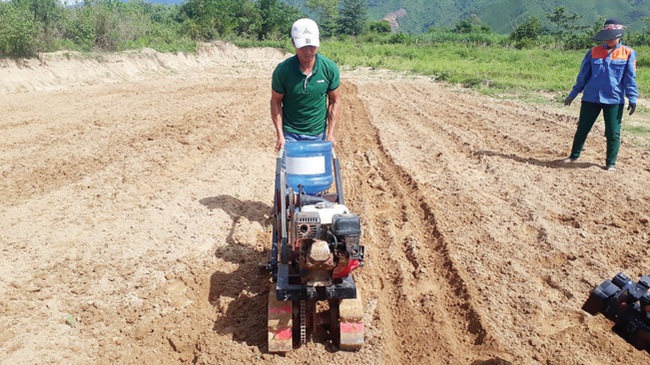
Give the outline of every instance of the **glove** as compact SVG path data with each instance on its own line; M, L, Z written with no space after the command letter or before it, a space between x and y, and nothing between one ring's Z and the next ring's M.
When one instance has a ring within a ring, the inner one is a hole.
M564 101L564 105L567 106L571 105L571 104L574 99L574 97L568 96L567 96Z
M629 115L631 115L635 112L636 108L636 103L629 103L627 110L629 111Z

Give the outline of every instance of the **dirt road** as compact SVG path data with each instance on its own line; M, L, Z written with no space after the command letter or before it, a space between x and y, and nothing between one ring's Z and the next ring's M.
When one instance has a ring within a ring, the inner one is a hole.
M225 43L206 44L198 55L163 55L147 52L89 58L62 53L45 55L41 60L0 61L0 170L1 174L0 237L0 363L7 364L413 364L648 364L650 353L638 351L611 331L611 321L580 310L592 288L621 270L636 279L650 271L650 152L625 131L616 174L603 171L605 145L601 123L590 135L581 162L565 167L554 162L568 154L579 105L565 107L492 99L423 78L375 70L342 70L343 105L337 153L341 159L347 206L361 215L367 262L356 274L365 300L366 346L357 353L339 352L319 340L282 356L266 352L266 299L269 277L258 267L266 262L270 241L275 136L269 118L270 72L286 55L272 49L239 49ZM625 120L643 124L648 117L643 112Z

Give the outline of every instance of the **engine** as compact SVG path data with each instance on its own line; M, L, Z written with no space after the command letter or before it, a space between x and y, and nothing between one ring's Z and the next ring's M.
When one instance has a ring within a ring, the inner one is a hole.
M290 240L292 244L294 261L298 262L302 283L310 287L328 286L339 282L362 264L364 251L359 242L361 231L359 216L349 212L345 205L324 201L317 203L303 206L293 214L291 227Z

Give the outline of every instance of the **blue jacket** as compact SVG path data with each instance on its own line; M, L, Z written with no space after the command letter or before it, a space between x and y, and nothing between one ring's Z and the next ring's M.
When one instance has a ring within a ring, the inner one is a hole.
M624 96L628 97L629 103L636 104L638 93L638 87L636 83L636 67L637 53L631 48L620 43L609 53L605 44L594 47L588 51L583 60L574 86L569 95L573 99L581 92L583 92L582 100L586 102L614 105L625 103Z

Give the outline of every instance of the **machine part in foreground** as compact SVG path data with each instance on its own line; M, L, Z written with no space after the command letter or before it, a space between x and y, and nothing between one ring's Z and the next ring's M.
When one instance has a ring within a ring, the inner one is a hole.
M619 273L611 279L607 279L593 290L582 308L584 310L592 315L596 315L600 312L607 318L614 322L613 330L620 336L639 350L645 350L650 352L650 295L647 291L650 287L650 276L644 274L638 282L633 281L624 273Z
M344 204L339 163L329 142L324 142L330 147L325 157L307 155L304 160L311 165L307 168L300 166L302 156L292 157L290 164L283 164L284 150L280 151L276 163L273 236L271 251L267 267L272 277L272 286L269 292L268 323L268 352L286 352L316 337L329 336L329 341L343 350L359 350L364 344L363 302L351 272L363 265L364 248L360 243L361 225L359 216L350 212ZM294 168L300 171L332 171L335 177L317 176L315 186L309 186L311 194L306 194L304 187L310 183L309 176L291 176L291 182L299 181L298 185L287 184L287 176ZM313 192L328 185L322 181L335 181L336 193ZM319 167L317 163L332 164L332 168ZM302 151L311 147L292 145Z
M340 349L345 350L358 350L363 346L364 340L364 325L362 321L364 313L363 304L360 293L357 293L357 297L353 299L342 299L339 303L339 319L338 328L333 331L339 335L338 344Z
M277 300L275 288L273 286L269 292L268 303L268 346L278 352L283 352L290 351L293 347L292 324L293 310L292 301L281 301Z

